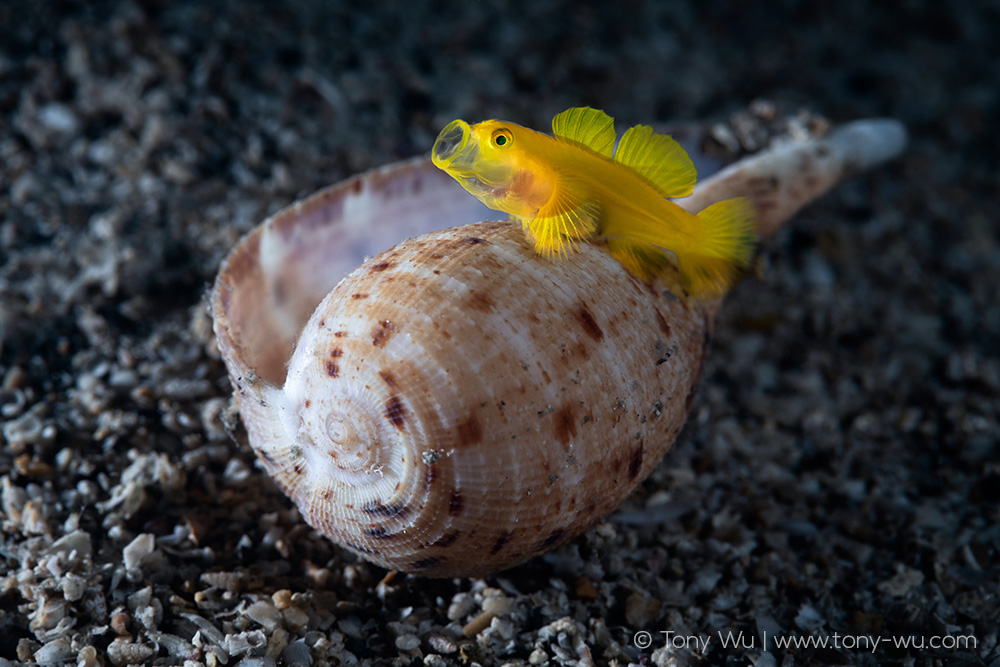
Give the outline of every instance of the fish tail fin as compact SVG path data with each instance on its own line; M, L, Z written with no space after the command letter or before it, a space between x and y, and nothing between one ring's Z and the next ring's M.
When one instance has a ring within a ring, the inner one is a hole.
M619 237L608 237L607 242L609 253L631 273L642 280L651 280L662 273L671 262L662 250L656 246Z
M721 296L734 284L741 271L749 265L754 250L756 218L755 210L750 200L742 196L718 202L701 211L697 216L702 225L696 250L677 254L679 267L687 282L690 292L699 296Z

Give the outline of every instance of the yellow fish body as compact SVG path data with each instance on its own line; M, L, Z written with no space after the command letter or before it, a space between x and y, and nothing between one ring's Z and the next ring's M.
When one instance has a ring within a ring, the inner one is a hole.
M568 109L553 118L553 137L506 121L488 120L471 126L463 120L452 121L440 133L432 149L432 162L457 180L460 185L490 208L503 211L520 221L537 252L545 256L562 255L576 242L605 239L611 254L636 276L651 280L669 263L665 250L673 253L689 290L696 295L723 294L750 260L753 251L755 220L753 206L743 197L718 202L694 216L668 199L691 195L697 178L695 166L683 148L670 137L654 133L650 127L639 125L626 130L615 149L614 120L602 111L586 107Z

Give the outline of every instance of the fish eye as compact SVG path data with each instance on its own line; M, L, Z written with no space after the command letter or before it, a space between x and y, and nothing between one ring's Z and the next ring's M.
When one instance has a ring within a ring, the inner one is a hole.
M512 143L513 139L511 132L505 128L501 128L494 131L491 138L493 144L498 147L502 148L508 146Z

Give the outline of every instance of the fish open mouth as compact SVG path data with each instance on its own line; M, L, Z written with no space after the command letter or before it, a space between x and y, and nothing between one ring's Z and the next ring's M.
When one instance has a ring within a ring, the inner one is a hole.
M494 208L490 201L507 195L511 178L511 170L507 162L493 157L484 157L481 152L480 140L474 128L464 121L459 119L451 122L441 130L431 150L431 156L433 164L447 173L453 178L468 192Z
M481 179L481 175L474 167L478 154L478 145L469 124L461 120L455 120L444 127L439 134L432 148L431 155L433 163L453 177L465 190L478 197L489 196L495 188Z
M456 158L464 153L469 146L471 135L471 128L467 123L461 120L454 120L444 127L439 134L432 148L432 162L440 168L447 169Z

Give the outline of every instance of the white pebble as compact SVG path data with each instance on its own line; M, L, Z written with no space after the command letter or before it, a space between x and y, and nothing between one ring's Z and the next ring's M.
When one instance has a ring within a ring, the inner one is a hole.
M63 597L68 601L75 601L81 599L86 591L87 583L85 579L75 574L69 574L61 580L61 585L63 593Z
M134 663L142 663L155 652L153 648L144 644L138 644L127 638L119 637L111 642L107 649L107 653L108 657L114 665L124 665Z
M286 625L290 630L294 631L303 632L307 627L309 620L308 615L302 610L295 606L290 606L282 610L282 614Z
M410 651L419 647L421 642L419 638L411 634L404 634L396 638L395 644L397 648L403 651Z
M246 657L236 663L236 667L275 667L276 664L273 658L266 657Z
M548 659L548 654L544 650L540 648L535 648L529 656L528 660L529 664L534 665L541 665L545 663Z
M223 646L231 656L241 655L260 647L266 646L267 641L263 631L256 630L249 632L244 632L237 634L227 634Z
M50 130L66 134L72 134L77 132L79 128L79 122L77 118L70 108L62 104L55 103L51 103L43 106L39 109L37 117L41 124Z
M457 620L466 617L472 612L476 605L474 598L467 593L462 592L455 595L452 600L447 612L447 616L449 620Z
M35 652L33 657L35 662L39 665L46 665L57 664L68 660L75 654L68 640L64 638L58 638L47 643L40 648Z
M252 604L243 612L245 616L256 622L268 630L273 630L280 625L281 618L280 613L276 606L267 601L261 600Z
M97 667L100 663L98 662L96 649L92 646L86 646L79 651L77 655L77 667Z
M123 548L122 554L125 567L129 570L140 567L144 558L152 554L155 549L155 539L153 534L149 533L143 533L138 536L129 544Z
M40 416L46 409L45 404L38 404L20 416L4 423L2 429L3 436L14 448L29 444L35 444L40 442L50 435L54 437L55 433L48 433Z

